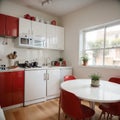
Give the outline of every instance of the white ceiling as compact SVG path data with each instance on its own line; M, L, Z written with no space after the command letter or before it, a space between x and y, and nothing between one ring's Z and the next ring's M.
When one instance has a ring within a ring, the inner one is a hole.
M57 16L62 16L74 11L80 8L87 6L87 5L92 3L96 1L99 1L97 0L52 0L53 2L49 4L46 4L42 6L41 2L43 1L41 0L11 0L13 1L20 4L27 6L30 6L28 7L43 11L50 14Z

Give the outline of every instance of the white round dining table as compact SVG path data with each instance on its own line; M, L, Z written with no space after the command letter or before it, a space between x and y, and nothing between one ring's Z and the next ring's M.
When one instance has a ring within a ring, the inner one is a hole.
M89 79L75 79L77 80L72 80L61 83L61 88L74 94L81 99L82 99L92 102L107 103L116 102L120 101L120 84L115 83L103 80L100 80L100 84L99 87L92 87L91 84L91 80Z

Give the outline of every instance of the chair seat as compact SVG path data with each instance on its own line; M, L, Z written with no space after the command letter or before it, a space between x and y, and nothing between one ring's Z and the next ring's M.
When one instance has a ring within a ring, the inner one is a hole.
M95 113L95 111L90 108L86 106L81 104L81 108L80 109L82 110L82 114L79 115L78 113L78 117L76 116L71 116L71 114L69 114L65 113L70 117L78 120L84 119L87 119L88 117L88 119L92 117ZM64 110L63 109L63 111L64 111Z
M109 115L112 116L110 118L111 120L113 115L114 115L119 117L119 120L120 120L120 106L120 102L115 102L117 103L105 103L100 105L99 107L102 111L100 116L99 119L100 120L101 120L103 113L105 116L105 113L109 114L107 115L107 120L109 119ZM111 77L109 80L109 82L113 82L119 84L120 84L120 77Z
M119 106L119 102L115 103L109 103L101 104L99 107L101 110L108 113L116 116L120 116L120 108L117 106Z
M82 119L88 118L92 118L90 117L93 116L95 112L93 112L95 111L90 108L84 105L81 105L81 106L83 113Z

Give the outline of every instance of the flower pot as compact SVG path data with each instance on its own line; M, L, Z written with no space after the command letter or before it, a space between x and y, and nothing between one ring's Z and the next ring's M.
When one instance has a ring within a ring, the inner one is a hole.
M92 78L91 82L91 86L94 87L98 87L100 84L100 80L93 80Z
M62 61L59 61L60 65L61 67L62 65Z
M88 62L89 61L83 61L83 64L81 65L86 66Z

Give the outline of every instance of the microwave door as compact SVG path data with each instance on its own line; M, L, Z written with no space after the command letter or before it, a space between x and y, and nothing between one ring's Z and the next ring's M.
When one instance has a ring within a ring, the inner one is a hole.
M21 44L25 45L29 45L29 39L27 38L21 38L20 41Z
M19 46L28 47L32 47L33 43L33 39L32 38L24 37L20 37L19 40Z

